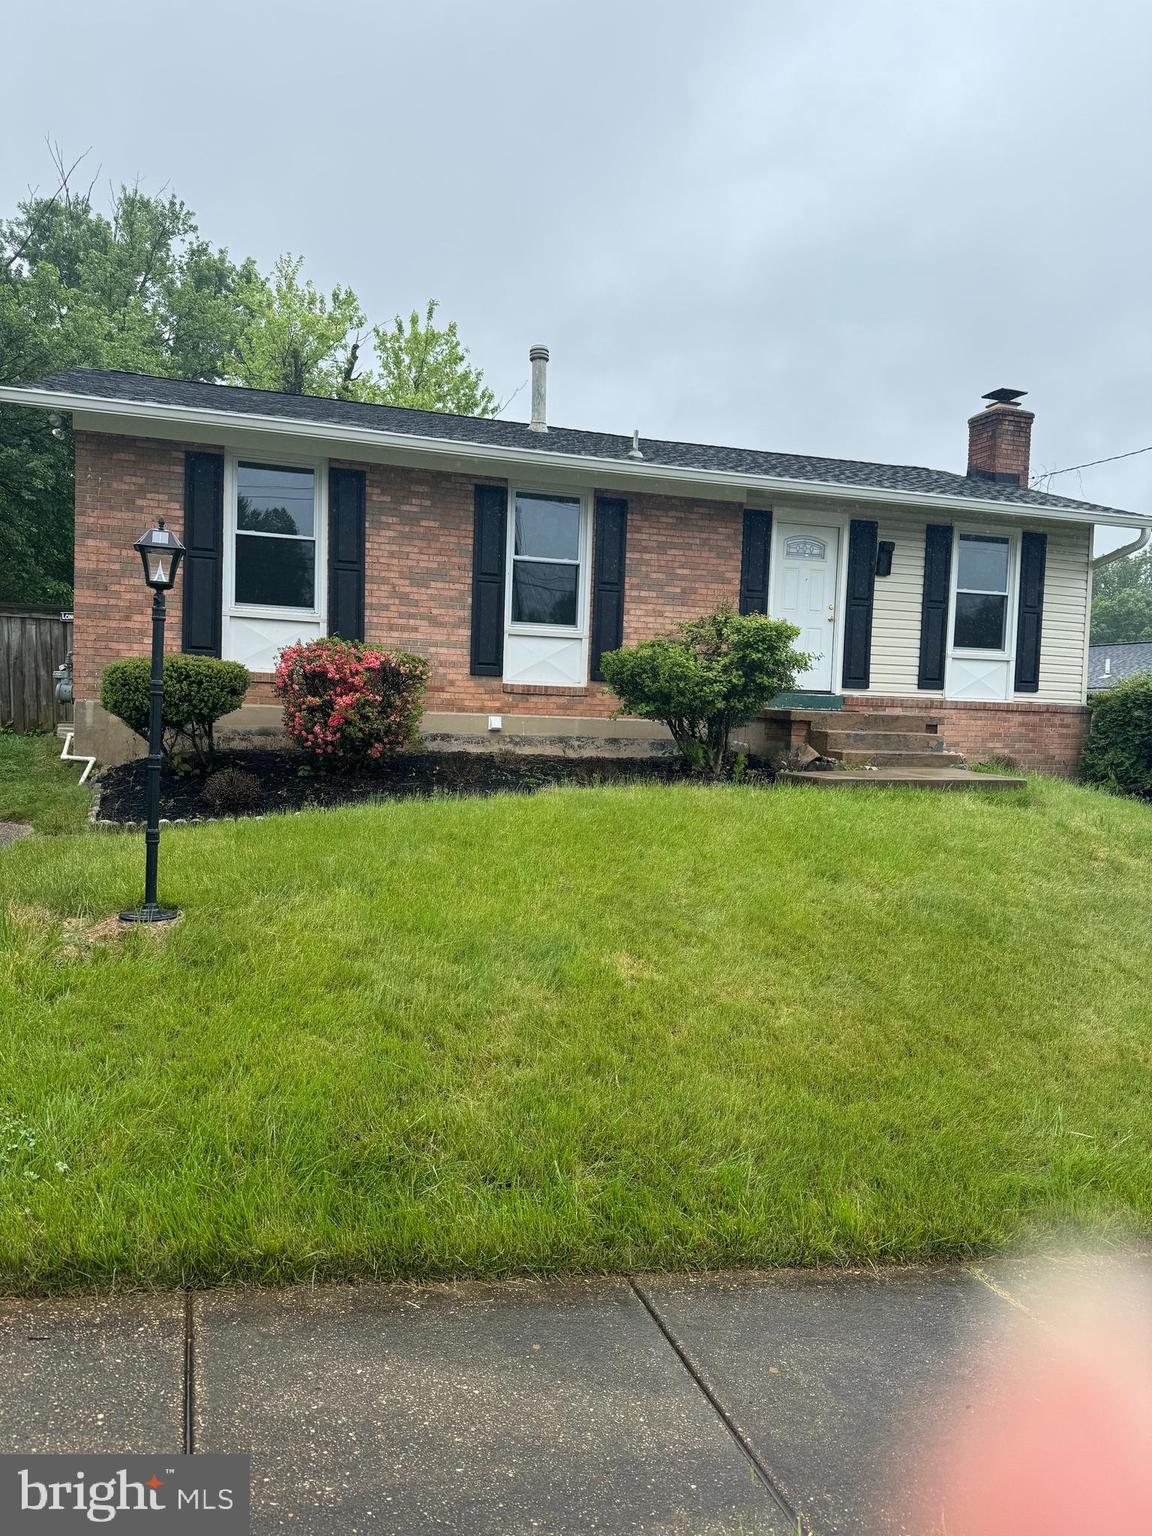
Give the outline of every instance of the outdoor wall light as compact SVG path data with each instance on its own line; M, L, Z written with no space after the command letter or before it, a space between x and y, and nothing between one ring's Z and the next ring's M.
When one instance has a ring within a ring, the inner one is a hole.
M178 914L178 910L160 907L157 897L160 779L162 743L164 632L166 617L165 592L174 586L184 547L176 535L166 528L162 518L157 526L144 533L132 546L141 557L145 582L152 591L152 642L149 693L149 733L147 819L145 838L146 865L144 902L139 908L120 913L120 921L128 923L157 923L173 920Z

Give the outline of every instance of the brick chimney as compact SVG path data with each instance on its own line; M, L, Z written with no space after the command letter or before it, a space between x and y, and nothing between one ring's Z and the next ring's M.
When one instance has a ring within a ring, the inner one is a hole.
M983 396L988 403L984 410L969 419L968 477L1027 487L1029 482L1030 442L1034 413L1018 405L1026 391L998 388Z

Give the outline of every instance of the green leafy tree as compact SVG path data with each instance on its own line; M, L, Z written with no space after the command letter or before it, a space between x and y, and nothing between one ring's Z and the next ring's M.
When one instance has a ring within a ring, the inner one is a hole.
M606 653L602 658L603 676L620 700L623 711L664 723L692 766L714 777L723 773L728 761L730 731L758 715L775 695L793 688L795 677L814 659L792 647L800 632L796 626L757 614L741 615L724 607L707 616L681 624L672 634Z
M236 267L225 250L215 250L198 238L194 217L176 196L147 196L136 187L120 186L106 215L93 205L91 187L78 193L71 184L77 165L66 166L57 152L58 186L51 195L31 194L18 205L15 218L0 222L0 383L26 380L75 366L106 367L195 378L216 378L249 320L242 292L257 272L251 261ZM0 406L0 601L63 607L71 602L73 505L72 440L67 421L54 427L41 412Z
M0 383L23 381L77 366L109 368L301 393L487 415L496 413L496 401L459 341L455 323L439 329L432 301L423 315L372 332L379 370L360 368L361 347L369 326L355 292L338 285L327 295L302 276L302 259L284 255L266 280L251 260L238 262L200 238L194 215L178 197L121 185L104 212L94 204L91 185L82 191L73 186L80 161L68 165L54 148L57 184L50 196L32 192L0 226ZM73 445L68 421L53 426L39 411L3 406L0 410L0 601L64 607L71 601L73 533Z
M1096 644L1116 644L1152 641L1152 554L1118 560L1098 570L1094 575L1091 632L1091 643Z
M442 329L434 324L438 301L429 300L423 318L414 310L405 322L397 315L391 327L375 327L373 333L379 372L371 384L374 398L384 403L433 411L479 416L494 416L500 407L492 390L485 384L482 371L469 366L467 349L460 342L455 320Z
M288 254L278 259L267 281L254 274L243 292L251 317L227 375L228 381L249 387L295 394L361 399L370 389L370 377L357 373L362 331L368 322L353 290L337 285L328 296L321 292L310 279L300 280L304 259Z

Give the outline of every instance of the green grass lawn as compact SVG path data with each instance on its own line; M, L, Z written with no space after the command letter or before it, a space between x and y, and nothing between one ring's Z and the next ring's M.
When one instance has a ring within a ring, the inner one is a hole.
M1152 1230L1152 810L1091 791L1038 780L1021 796L675 787L546 791L536 797L393 804L165 832L160 895L187 912L176 928L88 950L77 929L139 898L144 844L135 834L31 840L0 852L0 1116L0 1285L10 1290L161 1283L919 1259L980 1251L1033 1227L1068 1223L1113 1235Z
M91 789L78 783L84 765L58 761L63 741L53 735L24 735L0 731L0 821L29 823L39 832L52 834L81 831L85 825L92 798Z

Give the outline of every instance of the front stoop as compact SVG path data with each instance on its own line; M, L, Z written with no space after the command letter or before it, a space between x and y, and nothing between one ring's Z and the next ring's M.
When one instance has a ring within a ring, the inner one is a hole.
M899 768L965 768L964 758L959 754L946 751L935 719L919 714L884 714L854 711L818 712L809 716L809 743L824 757L852 765Z
M1023 777L977 772L961 767L878 767L819 771L784 770L777 774L777 782L829 789L840 788L853 789L875 787L989 792L1022 789L1027 785Z
M986 790L1022 787L1023 778L970 772L961 754L945 750L936 719L923 715L846 710L790 711L794 742L797 726L806 727L807 744L824 758L843 766L822 771L783 771L779 776L783 782L818 784L828 788L879 785L949 789L964 788Z

